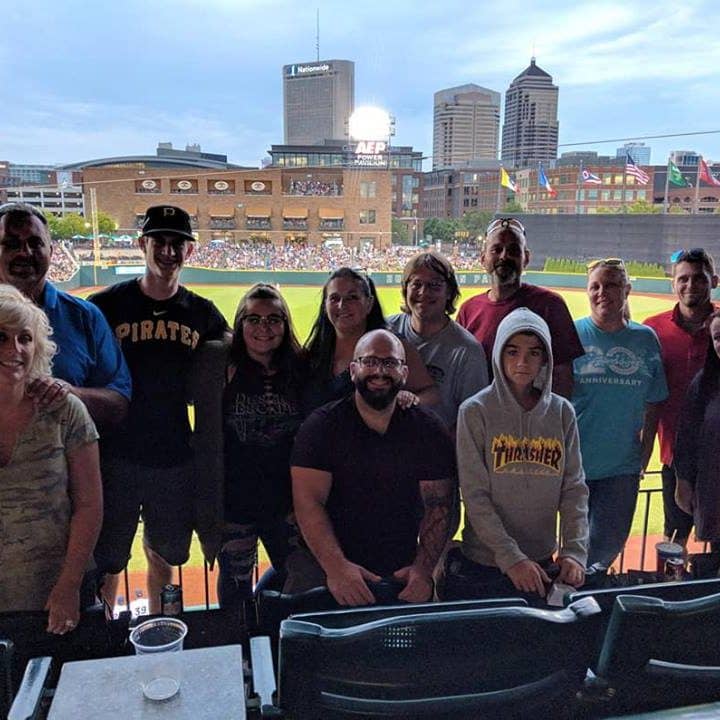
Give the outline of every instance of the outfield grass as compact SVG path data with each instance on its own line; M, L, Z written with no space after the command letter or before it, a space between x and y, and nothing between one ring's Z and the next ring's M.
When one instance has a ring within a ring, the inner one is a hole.
M322 288L302 286L281 286L281 290L290 307L297 334L301 341L306 338L318 311ZM214 301L231 325L240 298L249 286L210 285L192 285L192 290ZM640 322L649 316L671 308L675 302L672 296L630 295L630 308L633 319ZM585 316L589 313L587 297L584 290L564 289L559 291L565 300L574 319ZM399 312L401 297L399 288L379 287L378 291L384 313L388 315ZM661 497L656 493L651 504L648 530L649 534L662 533L663 514ZM141 537L139 532L135 539L129 570L145 568L145 559L141 547ZM632 534L642 533L644 507L640 503L633 523ZM198 542L194 540L189 565L202 565L202 556ZM659 476L652 475L643 481L642 488L660 488ZM479 287L465 287L462 293L461 302L484 290ZM659 470L660 466L657 443L649 466L649 470Z

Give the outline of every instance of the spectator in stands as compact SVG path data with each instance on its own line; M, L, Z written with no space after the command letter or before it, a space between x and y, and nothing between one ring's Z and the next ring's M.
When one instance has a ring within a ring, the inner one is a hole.
M46 316L31 300L11 286L0 285L0 524L2 539L0 547L0 611L48 610L48 632L62 634L76 628L82 601L93 597L93 588L84 582L100 527L102 511L102 499L96 429L84 404L64 387L50 404L37 403L28 390L39 379L50 377L52 358L57 348L50 338L51 330Z
M558 581L578 587L583 584L588 542L587 497L575 414L569 401L551 391L553 357L550 331L545 321L525 307L512 311L499 323L493 354L494 379L491 385L461 404L458 418L457 439L458 467L465 514L461 551L450 551L445 598L464 599L530 593L534 601L546 594L553 557L557 550ZM556 522L560 513L560 544L557 548Z
M388 326L396 335L416 348L431 377L439 387L442 402L433 408L445 422L448 428L454 429L460 404L488 384L487 362L483 348L471 334L451 319L450 315L455 312L455 305L460 294L453 267L443 255L434 251L416 254L405 266L402 279L403 312L387 319Z
M134 391L126 422L102 440L102 468L106 501L103 527L96 551L98 566L105 571L118 574L127 564L140 513L144 522L144 547L148 562L149 612L160 612L159 594L163 585L172 581L172 566L187 562L195 515L194 500L193 456L187 408L187 381L193 356L205 341L223 339L228 326L214 304L179 285L179 275L194 246L189 214L178 207L161 205L148 208L139 244L145 256L146 266L144 276L113 285L90 298L103 312L122 347L132 375ZM118 578L109 578L103 592L112 607Z
M318 314L306 344L311 376L306 390L304 402L307 411L351 393L353 389L350 367L355 347L360 337L368 331L386 327L381 306L373 282L365 273L344 266L332 273L323 288L322 300ZM430 404L438 402L438 392L417 351L409 343L404 343L408 370L407 389L401 392L400 405L412 404L419 401Z
M301 421L300 397L306 369L303 352L293 329L289 308L279 291L270 285L260 283L253 286L241 299L234 321L234 337L230 350L223 404L225 448L224 530L219 558L218 596L221 607L239 607L243 602L252 598L252 573L257 561L257 541L261 539L274 569L283 571L293 530L288 520L292 505L290 470L290 454L294 438Z
M54 376L37 377L29 389L32 396L40 402L50 402L61 389L79 397L87 407L96 424L102 428L116 424L125 417L131 392L130 376L122 354L101 312L91 304L80 298L58 290L47 280L53 248L46 219L38 209L22 203L11 203L0 206L0 281L14 286L44 310L49 320L58 352L53 365Z
M299 592L325 584L340 605L363 605L375 601L367 583L392 577L404 586L398 599L416 603L432 598L432 572L447 539L447 524L452 495L452 477L455 471L452 444L444 426L434 414L420 407L397 409L397 395L408 376L404 348L399 339L386 330L375 330L364 335L355 346L350 370L355 393L315 411L302 426L297 437L291 461L295 513L307 548L301 547L289 556L285 592Z
M711 299L711 292L718 282L713 259L702 247L687 251L679 251L672 256L672 287L678 302L673 309L646 319L644 323L655 331L660 342L662 360L669 389L669 398L660 406L657 427L660 443L664 516L664 535L668 538L685 545L693 524L693 517L679 509L674 499L676 484L673 456L676 432L676 423L690 383L705 362L709 335L707 321L714 309ZM649 427L648 432L653 433L655 428Z
M655 434L642 428L652 427L659 403L665 400L668 394L657 337L650 328L625 319L624 309L631 288L623 260L615 258L592 261L588 267L587 289L590 305L590 315L575 322L586 354L575 360L573 404L578 418L583 464L590 493L589 500L590 537L588 566L598 571L607 570L622 549L628 536L636 504L640 477L650 458Z
M572 393L572 363L583 351L566 304L559 294L537 286L521 283L522 273L529 263L530 256L524 226L515 218L497 218L488 225L481 254L481 261L490 279L491 288L485 293L475 296L463 303L457 317L458 323L472 333L483 345L487 357L491 357L498 325L507 314L518 307L526 307L541 316L549 325L555 349L553 384L553 391L569 399Z
M720 463L718 459L718 448L720 444L720 310L714 310L709 319L709 345L704 366L692 381L682 407L678 425L674 459L677 476L676 500L679 507L694 518L697 540L710 542L712 551L720 551Z

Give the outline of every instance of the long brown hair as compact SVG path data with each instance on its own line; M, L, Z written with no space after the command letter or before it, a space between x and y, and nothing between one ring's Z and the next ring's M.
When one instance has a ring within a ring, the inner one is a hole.
M284 333L281 343L274 352L272 360L272 366L286 377L288 382L296 381L300 377L304 363L304 352L298 340L293 327L289 306L282 295L276 287L265 283L256 283L241 298L237 308L233 324L233 339L229 352L229 362L237 367L245 370L256 371L260 370L259 364L249 356L242 331L242 322L247 313L247 307L250 300L271 300L278 301L281 305L284 324Z

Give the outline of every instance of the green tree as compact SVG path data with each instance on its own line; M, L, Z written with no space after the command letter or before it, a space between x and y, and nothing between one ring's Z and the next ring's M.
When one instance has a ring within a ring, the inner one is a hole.
M636 201L626 206L627 213L632 214L656 214L662 212L662 205L658 205L650 203L645 200L636 200Z
M502 210L502 214L514 214L521 213L525 212L525 207L515 199L511 197L506 203Z
M686 211L678 204L673 204L669 206L668 213L670 214L686 214Z
M69 213L62 217L58 218L58 238L67 239L75 235L87 235L89 231L86 226L87 220L77 213Z
M470 235L470 239L476 239L484 235L486 228L493 218L494 213L490 211L472 211L463 215L461 222L462 229L468 231Z
M408 222L404 222L394 216L391 220L392 243L395 244L406 245L410 244L410 233L408 225Z
M596 214L618 214L618 209L613 207L603 206L599 206L596 210Z
M118 222L104 211L98 211L97 215L98 227L99 233L106 234L112 234L118 229Z
M43 214L45 215L47 221L50 234L51 238L56 239L61 237L61 233L62 227L61 218L47 210L43 210Z
M424 229L425 235L431 236L435 239L439 239L445 242L453 242L455 239L455 231L461 228L458 220L450 218L428 218L425 222Z

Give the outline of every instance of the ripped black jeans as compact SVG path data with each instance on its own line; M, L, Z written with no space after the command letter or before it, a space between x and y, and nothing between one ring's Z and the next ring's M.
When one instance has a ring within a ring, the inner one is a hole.
M297 529L284 516L271 518L266 521L240 524L236 523L226 523L223 529L221 549L218 556L219 571L217 585L218 599L221 608L239 608L244 601L252 599L253 595L252 574L258 558L258 540L262 541L274 570L283 570L288 553L295 547L291 543L297 536Z

